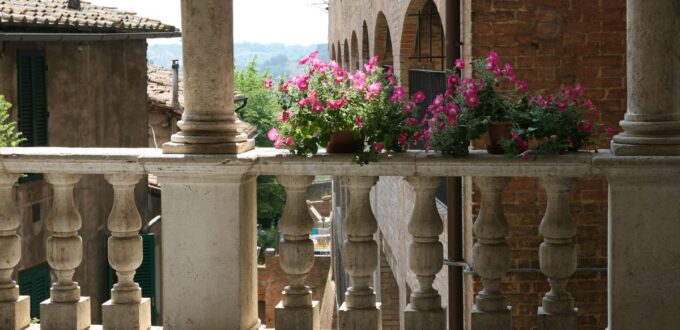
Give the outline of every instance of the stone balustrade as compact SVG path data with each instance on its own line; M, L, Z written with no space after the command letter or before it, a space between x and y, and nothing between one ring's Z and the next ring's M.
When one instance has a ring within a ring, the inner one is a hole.
M319 329L318 302L314 301L305 280L313 264L313 246L309 236L313 224L306 209L305 193L315 174L341 176L349 192L349 209L342 223L346 236L343 246L344 268L352 279L339 312L339 329L381 329L380 307L371 283L378 261L378 245L373 237L378 228L368 195L379 176L404 176L415 192L415 208L408 226L410 236L409 265L419 284L412 292L404 317L406 329L446 329L445 308L432 281L442 269L443 253L439 239L443 226L434 201L434 195L442 176L471 176L481 192L481 208L474 225L473 269L482 278L483 290L476 296L471 325L473 329L511 329L511 307L499 285L508 268L507 223L501 206L503 190L513 176L537 177L547 194L547 208L539 229L544 241L537 250L542 270L551 285L538 311L538 329L576 329L577 304L566 289L566 283L576 268L575 226L569 217L568 194L576 178L631 170L630 160L612 156L609 152L567 154L525 162L474 151L467 157L455 158L416 151L387 156L379 162L363 166L352 164L352 155L322 154L309 158L290 155L285 151L261 148L238 155L174 155L151 149L0 148L0 272L0 329L25 329L28 321L28 297L21 297L11 274L20 257L19 219L12 197L12 187L21 173L46 173L46 179L54 188L54 200L48 219L48 260L57 280L52 286L50 299L42 303L42 327L53 329L84 329L90 326L90 309L95 308L73 280L74 271L82 259L82 241L78 233L82 221L73 202L73 188L82 175L103 174L114 190L114 201L108 224L111 235L108 246L109 263L119 278L112 291L112 299L102 305L104 327L114 329L148 329L150 325L150 305L132 279L142 260L141 238L138 233L142 223L133 198L134 185L146 174L156 174L163 188L164 239L163 282L164 329L189 329L193 326L208 329L223 325L229 328L256 329L261 325L257 319L254 241L255 177L259 175L276 175L286 191L287 200L280 224L283 240L280 247L281 266L290 281L276 310L277 329ZM679 160L674 158L648 158L640 161L649 163L648 171L669 174L676 173ZM201 223L190 226L181 221L183 216L210 220L210 228L203 228ZM186 300L215 303L195 306ZM229 312L220 302L234 309Z

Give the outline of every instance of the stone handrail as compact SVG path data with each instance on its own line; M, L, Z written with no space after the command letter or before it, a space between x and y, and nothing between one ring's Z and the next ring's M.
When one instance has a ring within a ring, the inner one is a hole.
M46 148L0 148L0 187L6 199L11 195L11 188L21 173L47 173L46 180L54 186L55 197L49 217L48 261L59 279L52 287L51 299L45 302L41 320L46 327L82 329L89 325L89 299L82 296L71 276L81 260L80 216L73 202L73 188L83 174L104 174L114 189L114 207L108 221L110 231L109 260L119 279L113 291L112 300L103 305L104 326L124 328L132 324L150 325L148 299L142 299L132 277L140 263L141 247L138 232L141 222L132 196L135 185L145 174L156 174L163 188L164 235L167 241L164 268L170 272L164 280L165 329L184 329L183 322L191 318L209 324L214 314L208 310L188 308L181 298L189 292L217 303L225 297L213 285L222 285L225 293L237 289L243 296L233 300L240 309L232 321L242 329L259 328L255 304L240 304L244 298L251 302L255 295L252 279L255 275L254 250L255 176L276 174L289 196L279 225L285 241L281 243L281 265L290 282L276 311L276 329L315 329L318 325L318 302L313 301L305 279L311 269L313 249L309 236L312 224L307 216L304 194L314 175L344 176L343 183L350 191L349 207L342 225L348 239L343 243L345 269L353 280L338 314L340 329L380 328L380 309L369 280L377 265L377 245L373 238L377 226L370 203L369 192L380 176L404 176L416 193L416 207L407 226L413 242L409 246L409 267L419 280L403 316L408 328L444 329L446 323L440 295L432 286L435 276L442 268L442 246L438 239L443 227L434 202L434 194L443 176L471 176L480 189L482 205L474 226L475 243L471 263L483 282L483 290L478 294L472 312L472 329L511 329L510 307L499 285L508 268L507 224L502 207L502 192L512 176L538 177L548 196L546 212L539 229L545 240L538 251L542 271L552 286L538 311L540 330L565 325L567 330L577 328L577 310L565 285L576 267L575 226L569 215L568 196L575 178L589 176L636 176L680 175L680 157L616 157L605 151L546 156L528 162L475 150L467 157L447 157L433 152L415 151L385 155L381 161L362 166L352 163L353 155L321 153L312 157L300 157L281 150L261 148L237 155L198 155L164 154L158 149ZM27 297L17 297L17 287L10 277L20 255L20 242L16 232L19 221L13 202L4 201L0 207L0 245L9 247L0 251L0 260L9 260L0 266L0 326L19 329L27 322ZM200 256L229 250L238 252L241 280L225 283L220 274L229 273L236 257L219 254L224 260L218 262ZM195 287L194 274L214 274L214 284ZM197 217L201 218L201 226L188 227L183 224ZM182 260L193 259L193 269L186 270ZM225 227L222 231L206 231L202 228ZM223 236L225 231L233 233L228 239Z

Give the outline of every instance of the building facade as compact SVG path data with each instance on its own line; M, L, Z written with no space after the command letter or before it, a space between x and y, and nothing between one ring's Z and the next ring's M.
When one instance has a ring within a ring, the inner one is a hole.
M521 79L525 79L530 89L539 92L556 92L561 85L582 83L600 110L600 119L607 127L617 127L626 110L626 0L617 0L575 4L570 1L437 1L433 0L367 1L350 1L332 0L329 7L329 50L332 57L347 69L356 70L373 55L379 56L381 64L392 66L405 86L411 84L409 73L420 70L442 71L452 66L445 63L447 42L460 43L460 56L469 63L472 58L485 57L488 51L494 50L500 54L501 60L511 64ZM514 178L503 193L503 206L509 225L508 243L510 247L511 268L504 280L503 287L513 308L513 329L530 329L535 323L535 314L544 294L549 288L539 269L538 247L542 240L537 227L545 211L546 197L536 179ZM601 178L580 178L570 194L570 211L577 224L579 268L570 281L569 290L579 303L579 325L588 328L605 328L607 323L606 303L607 281L607 181ZM415 195L413 189L402 177L382 177L373 191L373 208L379 223L382 250L399 287L400 311L408 304L410 290L418 284L408 267L408 219L412 212ZM464 178L464 247L466 260L472 260L472 224L479 210L479 191L470 178ZM466 271L465 280L466 311L472 307L473 297L481 288L479 278ZM445 301L448 290L447 271L439 273L435 283ZM445 212L441 212L446 226L451 226ZM446 35L446 31L460 32L460 36ZM447 28L447 24L457 24L461 29ZM601 141L601 147L607 148L610 141ZM446 228L441 239L445 244L447 232ZM474 145L483 147L484 141L476 141ZM394 297L382 298L394 302Z

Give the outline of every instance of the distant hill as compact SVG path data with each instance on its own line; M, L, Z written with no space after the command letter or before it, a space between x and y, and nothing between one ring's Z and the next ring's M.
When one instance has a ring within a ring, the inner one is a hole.
M234 54L236 68L240 69L246 66L253 58L257 58L258 69L263 73L266 69L273 77L286 76L300 72L300 66L297 65L298 60L315 50L319 50L319 57L325 61L327 61L329 57L327 44L322 44L306 46L300 45L268 44L250 43L235 43ZM172 44L162 44L150 45L148 48L148 55L149 63L159 65L168 68L170 68L173 59L180 59L181 65L182 49L180 42Z

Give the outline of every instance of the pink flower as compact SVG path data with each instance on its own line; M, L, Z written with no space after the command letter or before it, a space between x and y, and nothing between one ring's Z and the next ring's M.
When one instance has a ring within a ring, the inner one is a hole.
M421 91L418 91L414 93L411 99L411 101L415 102L416 103L420 103L424 101L425 101L426 97L425 93Z
M467 105L471 107L475 107L479 105L479 98L476 93L471 93L465 96L465 101Z
M274 147L278 149L283 145L283 138L280 136L278 136L274 142Z
M373 66L378 62L379 58L377 55L372 57L371 58L369 61L369 65L373 65ZM391 74L391 71L388 70L388 74Z
M273 128L269 130L267 135L269 140L271 141L275 141L279 136L278 131L276 128Z
M456 86L457 86L460 81L459 77L458 76L454 74L455 75L450 75L447 80L447 88L450 89Z
M405 132L401 132L403 133L400 133L397 139L399 144L403 146L405 149L408 145L408 134Z
M432 105L436 107L442 105L443 101L444 103L444 98L442 94L438 94L433 101Z
M447 104L446 107L447 115L450 116L457 116L460 112L460 110L457 104L452 102L452 103Z
M378 82L373 82L375 83L372 83L368 86L367 91L365 97L366 100L370 100L371 99L375 96L380 93L382 85Z
M504 72L506 76L510 77L515 75L513 68L509 63L506 63L504 66Z
M332 109L340 109L345 104L345 100L344 97L342 97L337 100L333 101L327 101L327 106Z
M378 60L378 58L377 56L373 56L369 61L369 63L368 64L364 64L364 68L366 72L366 73L371 74L375 71L375 66Z
M604 132L610 137L612 137L617 133L615 129L611 127L606 127L608 128L604 128Z
M499 56L496 52L492 51L489 51L487 54L487 62L497 64L499 60Z
M599 111L595 105L591 100L587 99L584 101L584 105L590 110L593 115L598 116L600 115Z
M312 104L316 102L317 100L318 95L316 91L312 90L311 89L308 93L307 100L309 104Z
M315 59L320 51L316 50L314 51L313 51L306 57L302 59L298 62L300 65L304 65L311 59Z
M264 83L264 87L267 89L271 89L273 86L273 82L271 78L266 78L268 79L265 79Z
M377 152L379 153L383 151L384 149L384 144L379 142L377 143L375 143L374 147L376 151Z
M292 137L290 136L289 135L286 139L284 144L288 147L290 147L293 143L294 141Z
M526 161L529 160L529 150L526 150L520 154L521 158L521 159Z
M310 77L307 75L297 79L295 82L297 88L304 91L305 90L307 90L309 86L309 84L308 82Z
M298 103L298 105L302 108L304 108L308 103L309 105L309 100L310 99L305 98L301 99Z
M362 128L363 126L363 121L361 117L360 116L356 116L355 121L358 128Z
M353 80L354 86L356 90L364 90L366 87L366 74L361 71L357 70L356 73L350 78Z
M283 122L283 123L287 122L291 115L291 112L287 110L282 110L281 114L278 118L277 121L279 122Z
M523 92L527 92L528 88L528 87L525 81L521 80L517 82L517 83L519 90Z
M292 81L288 81L284 83L281 83L279 86L279 91L282 93L288 93L289 89L289 85L291 82Z
M511 132L511 135L514 140L518 143L518 146L521 151L525 151L527 150L528 146L527 142L522 139L521 136L520 136L514 132Z
M455 62L455 67L461 70L463 70L465 67L465 63L463 59L456 59Z
M589 121L583 120L580 123L579 121L578 127L579 131L583 133L591 133L594 127L593 123Z
M337 83L341 83L344 81L346 74L346 72L341 67L337 67L337 68L333 70L333 74Z
M418 125L418 120L417 118L409 117L411 118L407 118L406 121L407 124L415 126L416 125Z
M320 113L324 111L324 106L323 102L319 101L314 101L316 102L312 103L312 111L316 113Z
M404 88L400 86L396 86L398 87L395 87L392 94L389 99L393 102L398 102L402 100L406 97L406 93Z
M405 104L404 103L403 110L406 113L413 113L415 109L416 105L416 104L412 102L409 102Z

